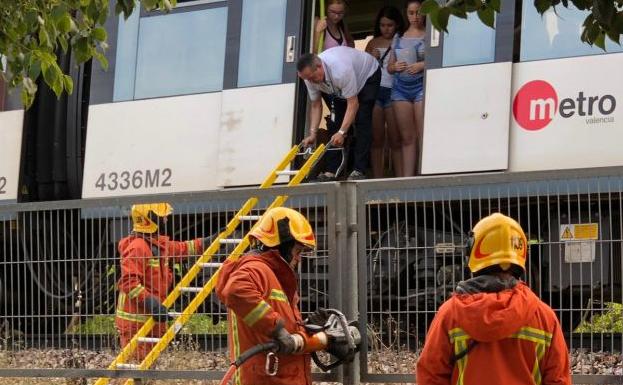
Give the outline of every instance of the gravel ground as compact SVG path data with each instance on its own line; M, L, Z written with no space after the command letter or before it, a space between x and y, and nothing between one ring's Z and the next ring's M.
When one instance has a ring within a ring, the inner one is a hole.
M15 352L5 351L0 351L0 368L77 368L98 369L105 368L116 356L111 352L101 352L64 349L66 350L24 350ZM228 364L228 359L224 353L211 353L181 350L167 352L160 357L156 365L156 369L180 370L225 370ZM623 375L623 355L600 352L591 352L579 349L574 349L571 355L571 365L573 374ZM374 352L369 355L369 368L372 373L407 373L412 372L419 353L409 352L397 352L389 350L382 352ZM4 378L0 380L0 385L42 385L46 384L79 385L92 384L93 380L88 381L61 379L30 379L18 378L14 379ZM218 385L218 382L212 381L169 380L165 381L153 381L149 385ZM329 385L329 383L321 383L318 385Z

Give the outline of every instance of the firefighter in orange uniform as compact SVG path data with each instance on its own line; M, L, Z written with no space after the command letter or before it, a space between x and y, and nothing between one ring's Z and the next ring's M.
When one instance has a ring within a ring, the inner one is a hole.
M417 363L416 379L419 385L496 385L500 384L509 385L571 385L569 355L560 324L551 308L540 300L519 278L525 271L527 244L526 236L517 221L496 212L478 222L470 234L467 247L468 265L474 277L458 284L455 294L441 306L433 321L426 338L425 346Z
M160 337L167 331L168 310L162 303L168 294L173 282L173 272L170 265L188 256L201 254L210 241L206 237L184 242L172 241L164 235L167 218L172 212L172 207L168 203L134 204L131 209L133 230L131 234L120 241L118 247L121 258L121 276L118 283L118 297L115 324L120 334L121 345L125 347L151 315L156 322L148 337ZM132 358L142 361L152 348L154 344L140 342Z
M303 327L303 321L298 308L297 276L295 272L300 259L301 252L315 248L316 242L311 226L304 216L295 210L280 207L271 209L265 214L260 222L249 234L252 239L252 250L234 262L228 261L222 266L216 289L218 297L230 310L229 318L230 354L232 361L249 348L274 339L279 343L278 358L278 373L271 377L265 373L265 355L256 355L251 358L235 373L234 384L239 385L311 385L310 352L325 349L328 341L317 340L318 335L309 336Z

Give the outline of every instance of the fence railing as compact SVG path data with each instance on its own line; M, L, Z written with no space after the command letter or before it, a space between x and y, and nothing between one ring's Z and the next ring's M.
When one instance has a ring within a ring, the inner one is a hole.
M276 194L290 195L286 205L302 212L311 221L319 243L316 253L305 256L300 267L301 310L306 313L320 307L337 307L350 317L359 316L363 341L359 360L331 374L315 373L315 380L351 382L414 382L415 363L436 308L450 296L458 281L470 277L465 265L463 246L467 232L482 217L498 210L517 219L528 235L530 255L525 280L544 302L550 304L560 318L571 353L575 383L620 383L623 378L621 352L623 348L622 331L623 171L620 167L566 172L474 175L302 185L296 188L250 189L107 199L1 205L0 215L0 377L98 377L103 375L154 378L219 379L228 365L225 308L211 296L156 364L155 370L140 373L104 370L119 350L114 321L119 264L118 242L130 232L129 209L133 203L168 201L176 208L168 227L173 239L185 240L217 234L250 195L260 198L257 215ZM176 280L196 255L174 266ZM217 257L223 259L228 254L226 245Z

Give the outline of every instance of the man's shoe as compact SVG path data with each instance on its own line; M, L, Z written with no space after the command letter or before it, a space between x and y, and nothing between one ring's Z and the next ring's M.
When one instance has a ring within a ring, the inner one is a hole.
M317 177L317 181L320 182L326 182L335 181L336 179L335 174L330 172L321 172Z
M353 170L349 176L348 176L347 180L351 181L356 180L361 180L366 179L366 175L363 173L357 170Z

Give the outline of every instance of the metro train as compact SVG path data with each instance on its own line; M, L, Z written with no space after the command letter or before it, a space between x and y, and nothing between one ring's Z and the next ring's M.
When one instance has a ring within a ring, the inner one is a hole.
M105 72L96 61L74 66L70 53L58 59L74 80L74 93L59 99L41 82L33 107L24 112L16 92L0 87L0 204L18 205L52 201L200 191L256 185L290 147L305 137L307 105L306 89L297 78L295 60L310 49L316 3L304 0L181 0L171 13L138 9L127 19L111 16L107 22L109 68ZM496 172L504 173L617 166L623 165L620 99L623 95L623 48L609 42L606 51L580 43L580 28L586 13L575 9L562 8L539 16L531 1L503 0L494 30L483 25L474 14L464 20L451 17L447 35L427 24L424 134L421 142L420 175L431 175ZM103 217L107 223L128 224L116 216L88 218L78 210L52 213L28 209L18 215L2 214L0 224L0 242L4 255L2 289L5 308L25 316L30 311L26 303L31 295L50 305L46 314L72 314L78 291L93 299L109 293L106 277L108 266L95 261L98 255L114 253L114 244L98 225ZM554 305L568 310L570 304L561 298L588 298L593 289L561 276L560 264L595 268L593 283L620 289L607 292L611 301L621 298L620 236L620 217L614 206L597 218L593 203L580 202L578 212L564 219L543 202L529 202L523 210L542 210L552 223L543 233L532 235L545 243L560 240L559 225L593 223L611 227L612 254L597 255L591 262L567 262L561 254L533 244L531 257L549 261L534 275L546 297L562 299ZM418 233L430 233L429 240L439 236L440 230L420 223L405 230L403 223L410 218L401 216L379 233L378 245L370 244L371 277L369 290L376 295L387 295L377 283L402 277L393 301L410 303L406 298L422 296L414 287L434 287L442 272L438 267L454 265L460 260L459 249L435 254L435 243L426 245L432 253L387 253L380 245L417 247ZM352 0L345 20L356 39L363 40L372 33L375 14L382 5L404 6L402 0ZM21 264L19 273L11 273L16 261L28 262L33 254L43 260L59 250L91 250L91 259L65 252L78 260L76 270L32 269L30 263ZM65 329L68 321L56 319L36 327L24 323L17 327L28 331ZM70 226L52 237L45 230L60 221ZM581 313L569 311L571 329L580 321ZM460 239L469 226L451 226ZM422 209L422 217L439 214ZM13 276L26 277L18 282L5 278ZM611 277L607 283L594 277ZM597 263L603 258L616 263ZM94 305L90 311L105 311Z

